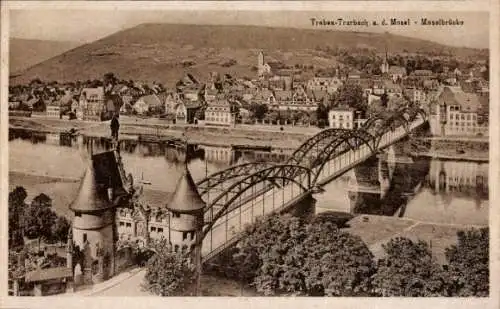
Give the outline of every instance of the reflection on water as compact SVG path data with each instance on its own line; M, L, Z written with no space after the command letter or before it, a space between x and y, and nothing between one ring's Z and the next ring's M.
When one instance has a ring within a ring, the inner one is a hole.
M471 224L487 224L489 203L488 198L488 163L445 161L427 158L409 158L392 154L390 163L386 157L374 158L325 186L325 193L315 194L317 211L336 210L358 214L373 214L411 218L426 221ZM9 130L9 158L10 170L49 176L81 177L85 167L81 154L91 150L96 152L109 149L110 141L106 138L94 138L64 134L44 134L19 130ZM182 171L182 163L185 157L185 148L163 143L147 143L134 140L122 140L120 144L120 151L127 171L139 180L147 180L149 189L172 192ZM288 153L265 149L240 149L229 146L199 145L189 145L188 150L190 159L189 166L195 180L201 179L206 175L235 164L261 160L280 162L287 158Z

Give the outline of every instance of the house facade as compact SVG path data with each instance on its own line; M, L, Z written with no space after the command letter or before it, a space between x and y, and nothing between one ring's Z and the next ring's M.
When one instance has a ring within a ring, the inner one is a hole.
M82 120L91 120L100 121L104 112L106 111L104 97L104 87L97 87L95 88L83 88L80 95L79 102L80 107L82 110Z
M210 102L205 111L205 124L209 125L213 125L232 126L235 124L235 114L232 110L231 104L225 99L221 99L214 102Z
M446 135L475 136L479 135L488 136L488 122L478 115L481 109L481 103L478 94L464 92L458 87L445 87L437 100L436 111L437 119L440 121L439 126L432 132L437 135ZM434 123L435 127L438 124Z
M329 111L328 116L329 124L330 128L347 129L354 129L355 117L355 109L347 107L337 107L339 108L334 108Z

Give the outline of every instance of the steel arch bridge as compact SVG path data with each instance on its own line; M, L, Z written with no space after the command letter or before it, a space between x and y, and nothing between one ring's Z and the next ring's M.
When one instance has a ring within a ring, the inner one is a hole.
M205 211L205 225L203 231L203 249L204 261L209 259L238 239L245 224L253 223L258 216L269 214L288 207L313 191L317 187L329 182L386 147L405 137L413 130L419 127L427 121L427 115L424 110L416 107L405 107L398 110L378 114L367 120L361 128L355 130L339 129L326 129L308 139L282 164L275 164L268 162L251 162L233 166L210 175L196 183L200 194L207 204Z

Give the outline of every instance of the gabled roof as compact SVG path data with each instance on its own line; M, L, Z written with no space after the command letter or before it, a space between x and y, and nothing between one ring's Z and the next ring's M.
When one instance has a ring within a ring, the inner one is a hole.
M141 100L149 107L160 106L163 104L159 97L157 95L153 94L149 95L143 96L142 97L138 99Z
M401 66L390 66L389 69L389 74L393 74L406 75L406 68Z
M97 87L95 88L83 88L81 93L82 95L86 95L88 97L94 95L102 99L104 96L104 88L102 87Z

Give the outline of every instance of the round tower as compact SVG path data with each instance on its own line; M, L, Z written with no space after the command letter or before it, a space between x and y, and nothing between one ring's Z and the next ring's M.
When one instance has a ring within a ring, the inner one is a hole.
M203 211L205 204L197 190L195 183L188 169L186 160L183 173L177 184L174 194L166 207L170 211L169 234L169 239L174 251L179 251L185 246L190 250L194 250L196 243L197 235L200 235L203 227Z
M123 197L127 196L120 174L116 150L103 153L92 156L80 186L77 197L69 207L75 213L72 225L73 242L80 250L85 251L83 265L80 265L84 271L84 277L87 283L93 283L105 280L114 275L115 235L115 215L116 209L121 203Z

